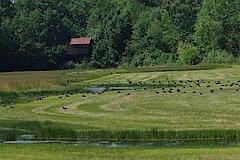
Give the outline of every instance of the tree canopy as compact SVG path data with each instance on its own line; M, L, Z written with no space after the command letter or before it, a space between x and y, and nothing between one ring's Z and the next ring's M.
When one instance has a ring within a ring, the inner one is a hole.
M0 0L0 71L19 70L30 70L57 69L61 68L65 65L67 58L67 50L69 41L71 37L90 37L94 39L93 53L90 65L97 68L110 67L116 67L120 65L155 65L167 63L176 63L180 61L184 63L196 64L201 62L206 56L214 50L216 51L221 50L237 59L240 54L239 50L240 46L240 0L173 0L81 0L77 1L73 0L16 0L15 2L6 0ZM181 61L184 59L190 59L193 54L198 59L194 61Z

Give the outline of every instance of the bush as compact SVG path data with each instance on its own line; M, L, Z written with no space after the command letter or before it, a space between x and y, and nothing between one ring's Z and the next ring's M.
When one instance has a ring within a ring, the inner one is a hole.
M71 61L69 61L65 66L66 69L85 69L89 68L89 65L85 62L80 63Z
M169 53L165 53L163 51L157 59L157 62L159 65L168 64L168 65L176 63L177 57L175 54Z
M223 50L213 50L209 52L206 57L205 56L202 62L202 63L207 64L216 64L229 63L233 63L234 61L234 56Z
M236 61L237 64L240 64L240 56L239 56Z
M140 54L138 55L134 55L134 56L131 62L131 65L135 67L139 66L143 66L144 64L145 55L144 54Z
M159 50L157 50L153 52L146 51L141 54L137 55L134 56L131 62L132 66L136 66L134 67L141 66L154 66L166 64L173 64L176 60L176 55L175 55L171 53L165 53Z
M202 58L202 54L201 56L200 52L197 47L193 46L192 44L180 42L178 48L178 54L179 58L178 63L182 64L186 64L195 65L201 62Z

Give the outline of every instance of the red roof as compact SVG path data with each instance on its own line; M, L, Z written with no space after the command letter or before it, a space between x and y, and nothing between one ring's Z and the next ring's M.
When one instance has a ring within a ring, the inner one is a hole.
M92 40L92 38L83 37L81 38L71 38L71 40L70 45L74 45L85 44L90 44Z

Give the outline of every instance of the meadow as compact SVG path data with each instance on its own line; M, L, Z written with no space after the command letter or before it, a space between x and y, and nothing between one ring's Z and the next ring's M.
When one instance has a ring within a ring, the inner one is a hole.
M36 144L28 145L30 144L18 145L0 145L0 159L9 160L24 160L28 159L35 160L43 160L47 159L56 160L63 159L76 160L81 159L104 160L116 159L127 160L146 160L144 159L154 160L158 159L163 160L184 160L188 159L201 160L226 160L224 159L238 160L240 155L239 148L227 147L229 148L140 148L132 147L134 148L124 147L119 148L99 147L94 147L74 145L54 144Z
M216 66L192 66L141 68L103 69L95 70L75 70L28 72L20 72L0 73L0 129L13 132L10 136L2 135L5 139L16 140L19 134L33 134L36 140L65 140L69 141L86 140L133 141L156 141L167 140L171 141L196 140L202 141L211 140L229 140L238 142L240 138L240 125L239 121L240 109L240 70L239 65ZM149 149L143 148L113 148L77 146L72 145L66 152L71 152L75 156L81 156L75 153L77 149L86 151L86 158L99 159L130 159L131 155L136 155L135 159L159 159L160 155L173 158L168 159L214 159L237 159L238 147L232 148L211 149L207 148L197 148L193 150L184 148L177 150L169 148L160 149L156 148ZM2 144L0 147L5 151L0 153L0 158L11 159L7 154L10 148L16 150L16 154L25 148L31 148L31 145L10 145ZM90 93L85 89L90 87L104 87L107 91L98 93ZM47 146L61 148L67 147L71 145L57 144L39 144L35 146L43 149ZM102 157L95 153L101 154L106 151L117 153L108 157ZM180 154L175 157L169 153L176 151ZM45 159L36 155L35 159ZM122 151L127 154L120 156ZM141 158L141 149L144 154ZM28 155L33 159L34 155ZM57 155L51 159L57 159ZM33 147L33 152L37 152ZM52 154L49 150L48 155Z

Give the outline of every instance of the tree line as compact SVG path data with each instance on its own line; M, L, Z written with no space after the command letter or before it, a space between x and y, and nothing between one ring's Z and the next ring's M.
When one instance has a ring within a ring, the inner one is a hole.
M231 63L239 60L240 50L240 0L145 0L34 0L16 0L14 3L9 0L0 0L0 71L19 70L29 70L58 69L66 67L67 53L68 44L71 37L92 37L94 40L93 54L89 66L99 68L125 66L149 66L178 63L183 64L214 63Z

